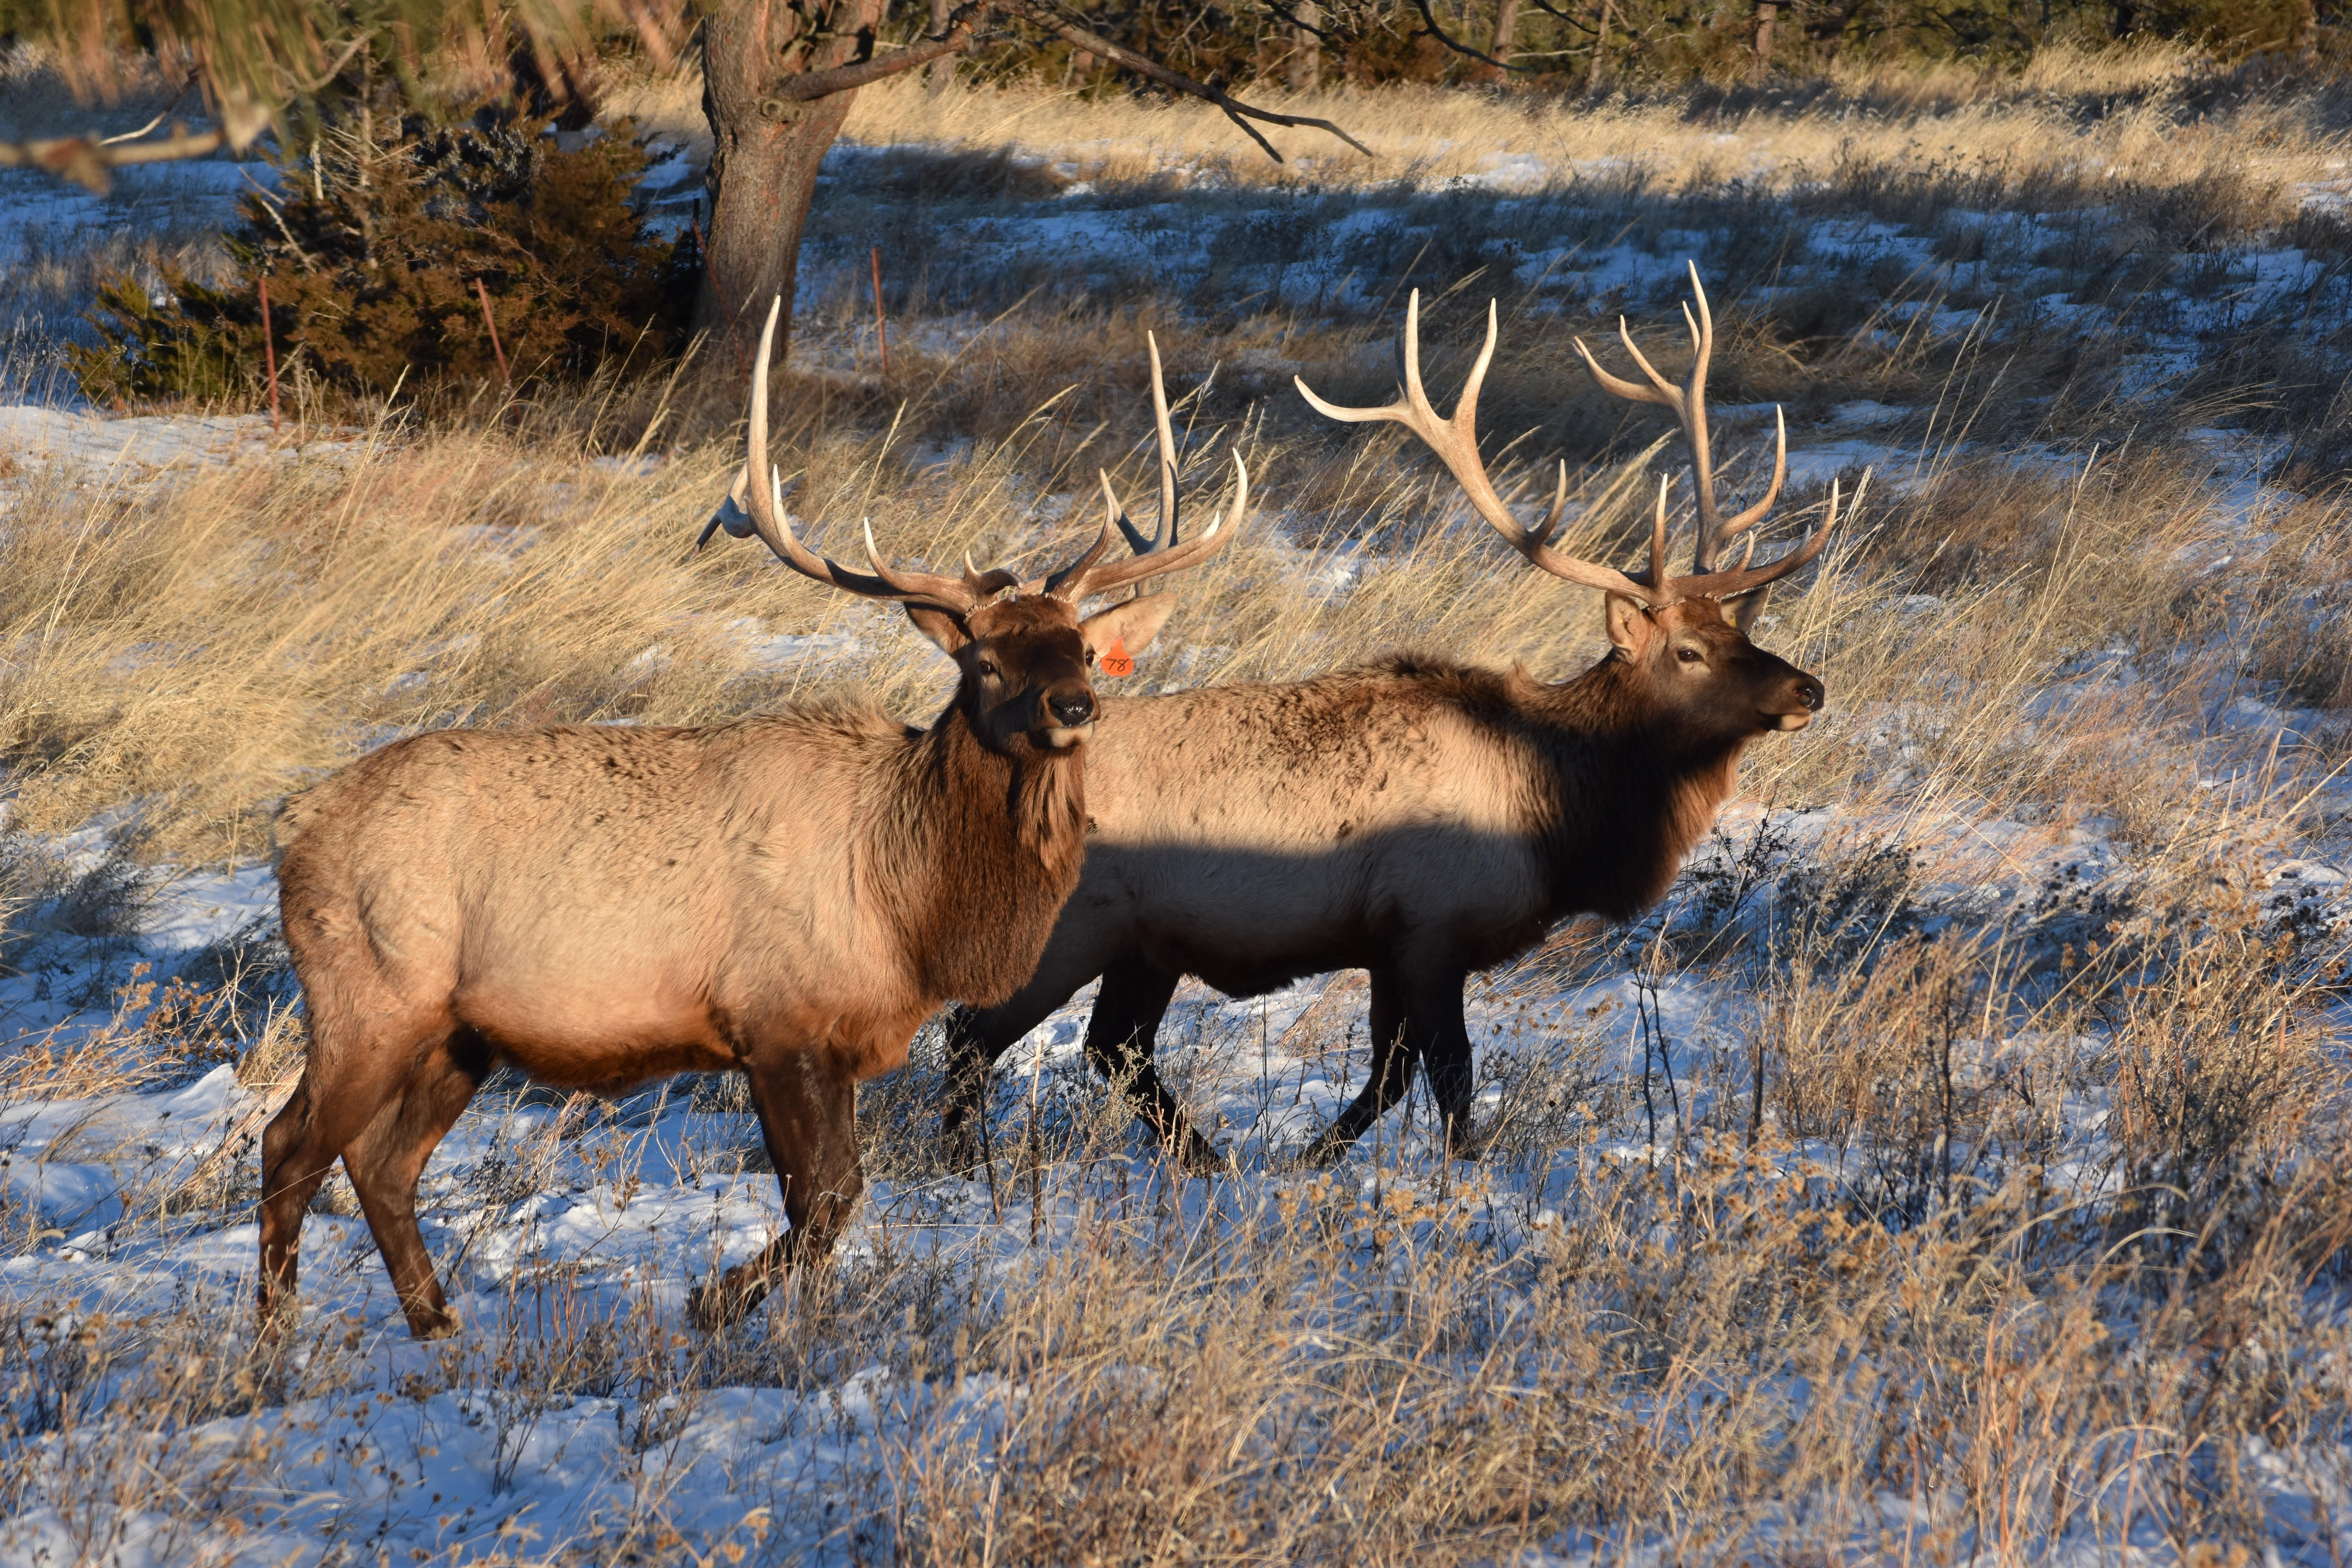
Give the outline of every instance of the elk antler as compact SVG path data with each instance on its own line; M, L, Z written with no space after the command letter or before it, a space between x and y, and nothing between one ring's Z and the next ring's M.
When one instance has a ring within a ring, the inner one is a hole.
M1660 405L1674 411L1688 446L1698 527L1692 577L1672 580L1679 596L1724 598L1756 592L1810 562L1821 551L1836 520L1840 497L1835 481L1823 523L1797 548L1762 568L1748 569L1756 541L1751 534L1742 541L1738 566L1718 570L1725 548L1760 522L1777 501L1786 476L1785 417L1776 405L1776 452L1773 475L1764 498L1732 518L1723 519L1716 492L1706 406L1706 383L1711 363L1714 331L1710 307L1694 262L1687 265L1696 307L1696 318L1687 304L1683 310L1695 353L1687 382L1679 387L1667 380L1635 346L1623 318L1620 321L1621 339L1649 384L1646 387L1604 371L1580 337L1572 342L1596 385L1619 398Z
M1131 521L1110 492L1107 474L1104 478L1107 500L1111 502L1118 526L1135 555L1145 555L1176 543L1179 538L1177 468L1174 439L1155 335L1147 331L1147 343L1151 371L1151 384L1160 462L1160 509L1153 534L1147 539Z
M1147 537L1129 519L1105 470L1100 472L1107 510L1128 542L1134 558L1163 557L1169 563L1159 570L1171 570L1185 563L1173 553L1183 542L1181 537L1177 455L1159 353L1153 334L1147 332L1160 466L1160 507L1153 533ZM1236 454L1235 462L1241 481L1231 520L1238 521L1247 502L1247 473ZM1220 517L1196 544L1218 536L1225 518Z
M1655 589L1615 570L1557 552L1545 542L1564 512L1567 496L1566 467L1561 464L1559 488L1551 510L1533 530L1523 527L1495 491L1477 452L1475 426L1476 399L1496 343L1496 314L1491 301L1486 341L1465 384L1453 417L1441 420L1429 401L1421 377L1418 343L1418 289L1410 295L1406 329L1398 341L1403 389L1396 403L1371 408L1348 408L1325 402L1299 376L1293 379L1307 403L1327 416L1350 423L1393 421L1414 432L1443 460L1480 515L1535 565L1565 580L1651 602ZM1662 579L1663 548L1654 548L1650 576L1654 583Z
M783 504L781 480L767 460L767 388L773 334L782 307L779 295L764 325L753 368L745 466L725 501L697 540L698 550L722 526L734 538L756 533L786 565L818 582L865 596L931 605L962 616L1009 588L1024 594L1046 593L1073 602L1203 561L1231 537L1223 517L1197 540L1108 567L1097 564L1113 539L1114 523L1128 528L1114 500L1101 532L1073 562L1041 577L1026 580L1003 568L978 569L967 555L962 577L891 568L881 559L868 522L865 540L872 573L856 572L811 551L795 537ZM1172 468L1164 479L1162 531L1173 537ZM1247 502L1247 474L1236 454L1240 482L1230 521L1238 521ZM1164 394L1160 390L1154 345L1155 393L1164 440L1168 439ZM751 477L767 468L770 482L761 486Z
M753 366L745 467L728 500L747 513L750 527L785 564L813 579L859 595L934 605L959 615L969 613L1002 591L1021 584L1016 574L999 567L982 572L967 558L962 577L892 568L881 559L868 521L866 527L866 547L872 573L856 572L811 551L796 538L782 503L781 480L767 459L768 383L773 335L781 309L781 295L772 304ZM700 537L706 542L714 529L725 525L732 534L740 527L723 507ZM1097 541L1074 566L1098 557L1107 542ZM752 478L764 468L770 475L765 485Z
M1565 580L1631 597L1656 610L1692 597L1722 598L1752 592L1808 563L1821 550L1837 513L1834 485L1829 515L1819 531L1791 553L1763 567L1723 572L1710 571L1712 545L1703 533L1699 572L1679 579L1666 574L1666 505L1669 481L1663 479L1653 521L1649 567L1640 579L1553 549L1547 542L1565 512L1568 492L1566 466L1562 462L1553 503L1533 529L1523 526L1496 492L1476 450L1475 402L1497 342L1496 307L1490 301L1486 337L1450 419L1438 417L1422 383L1418 347L1418 289L1409 299L1406 326L1398 342L1403 388L1396 403L1371 408L1347 408L1327 403L1296 377L1301 394L1319 413L1347 422L1394 421L1415 432L1445 464L1479 514L1533 564ZM1702 473L1706 471L1702 356L1698 395L1685 402L1635 353L1657 386L1654 392L1611 378L1603 384L1622 395L1696 409L1696 425L1685 419L1685 434L1696 428L1694 447ZM1778 494L1778 475L1767 500L1716 531L1715 543L1758 522ZM1710 476L1701 486L1708 500L1701 527L1713 516Z
M1234 534L1248 505L1249 476L1238 451L1233 455L1238 479L1234 503L1194 539L1180 540L1178 479L1174 440L1156 339L1147 333L1160 462L1160 507L1154 531L1148 539L1127 515L1106 470L1098 470L1106 505L1106 521L1096 546L1079 561L1045 578L1024 585L1024 592L1041 591L1073 600L1107 593L1206 561ZM1100 565L1096 559L1111 540L1114 527L1124 535L1133 553L1128 560Z

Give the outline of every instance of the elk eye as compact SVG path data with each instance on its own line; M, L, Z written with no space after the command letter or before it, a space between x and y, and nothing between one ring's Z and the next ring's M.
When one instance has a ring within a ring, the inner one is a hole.
M976 661L975 668L976 672L982 679L995 679L999 673L998 666L992 661L984 658Z
M1676 656L1680 661L1685 664L1694 664L1702 662L1703 657L1699 651L1695 648L1685 647L1676 650Z

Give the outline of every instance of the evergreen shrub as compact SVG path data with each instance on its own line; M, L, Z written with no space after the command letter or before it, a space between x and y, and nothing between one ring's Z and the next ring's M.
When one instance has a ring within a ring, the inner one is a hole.
M501 378L480 295L487 292L499 347L515 384L579 382L603 370L628 377L662 368L683 350L700 263L693 241L655 236L632 199L647 154L623 129L585 137L550 135L546 122L485 107L462 124L437 123L425 114L351 113L278 156L278 191L249 193L226 241L236 273L217 288L181 273L121 278L100 291L91 320L105 345L71 351L83 392L99 404L249 396L264 376L259 283L266 277L280 376L299 364L325 387L352 395L470 396Z

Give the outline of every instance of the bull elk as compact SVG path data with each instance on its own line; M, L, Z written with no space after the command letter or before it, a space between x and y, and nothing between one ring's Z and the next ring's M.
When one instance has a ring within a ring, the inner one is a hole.
M823 1257L863 1186L854 1124L854 1085L902 1065L912 1032L947 998L998 1002L1030 974L1080 869L1090 800L1083 766L1097 707L1089 671L1105 648L1145 647L1169 616L1171 596L1133 597L1081 620L1079 602L1203 561L1232 537L1248 501L1242 464L1229 521L1182 547L1108 563L1112 521L1075 561L1038 579L966 565L961 578L887 566L866 531L867 573L818 556L796 538L766 458L772 310L753 372L747 438L752 528L786 566L845 593L896 603L959 668L954 697L925 731L856 708L810 705L703 728L564 727L523 732L448 730L394 742L286 801L276 821L284 931L308 1001L311 1045L299 1088L264 1135L259 1297L265 1325L292 1299L303 1210L337 1156L342 1159L414 1334L436 1337L457 1327L415 1219L415 1186L428 1158L494 1065L507 1064L542 1082L610 1091L689 1068L746 1073L790 1225L761 1255L689 1298L697 1320L712 1322L752 1307L782 1266Z
M1216 1159L1152 1068L1154 1034L1181 977L1192 973L1232 996L1259 995L1308 975L1348 967L1370 971L1370 1081L1303 1155L1313 1163L1334 1160L1402 1096L1422 1061L1455 1152L1471 1153L1472 1054L1462 1004L1466 975L1529 951L1557 921L1582 913L1625 920L1656 901L1734 785L1740 755L1759 735L1804 729L1825 700L1822 681L1751 644L1747 634L1770 584L1815 559L1837 519L1836 488L1819 530L1768 566L1750 566L1756 534L1786 478L1784 424L1769 490L1755 506L1726 518L1716 498L1704 396L1714 327L1695 268L1694 363L1685 384L1669 383L1620 330L1646 385L1609 374L1579 341L1587 369L1606 392L1674 411L1689 448L1698 533L1691 574L1669 575L1664 481L1640 577L1561 553L1548 542L1566 509L1566 468L1548 516L1526 527L1494 490L1475 447L1475 401L1497 341L1495 316L1452 418L1439 419L1421 382L1416 293L1401 340L1402 396L1381 408L1338 408L1297 384L1312 405L1333 419L1402 423L1443 460L1477 512L1538 569L1603 594L1610 652L1584 673L1559 684L1434 658L1402 656L1290 684L1243 684L1105 703L1105 730L1088 762L1101 795L1083 874L1033 978L1005 1003L950 1016L945 1135L966 1160L989 1067L1088 980L1102 981L1085 1041L1089 1061L1128 1089L1143 1118L1197 1170ZM1162 435L1163 476L1173 475L1173 449Z

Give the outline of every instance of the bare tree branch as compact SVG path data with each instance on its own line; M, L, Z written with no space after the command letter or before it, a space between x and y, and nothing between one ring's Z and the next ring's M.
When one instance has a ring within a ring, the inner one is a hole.
M1279 0L1261 0L1265 9L1285 25L1312 35L1321 42L1336 47L1344 47L1344 41L1334 31L1306 22L1299 17L1290 6L1281 4Z
M205 157L226 144L226 135L217 131L192 133L176 125L172 135L159 141L114 144L80 136L14 142L0 142L0 167L36 167L79 183L102 195L110 187L112 168Z
M1277 163L1285 161L1270 142L1248 121L1254 120L1283 127L1320 129L1370 158L1377 155L1332 121L1321 119L1286 115L1254 107L1097 35L1065 17L1057 8L1037 0L998 0L1000 8L1034 23L1072 44L1186 96L1196 97L1217 107Z
M809 101L856 89L945 57L969 50L976 39L975 23L988 7L983 0L967 0L950 14L943 33L884 57L824 70L780 78L770 89L775 97L795 101Z
M1414 0L1415 5L1424 23L1423 35L1433 37L1447 48L1501 70L1528 72L1535 68L1513 65L1456 40L1446 34L1438 24L1429 0Z
M147 122L134 131L100 139L100 145L111 145L137 141L161 127L189 92L196 89L201 81L201 72L192 70L184 83L172 100Z

